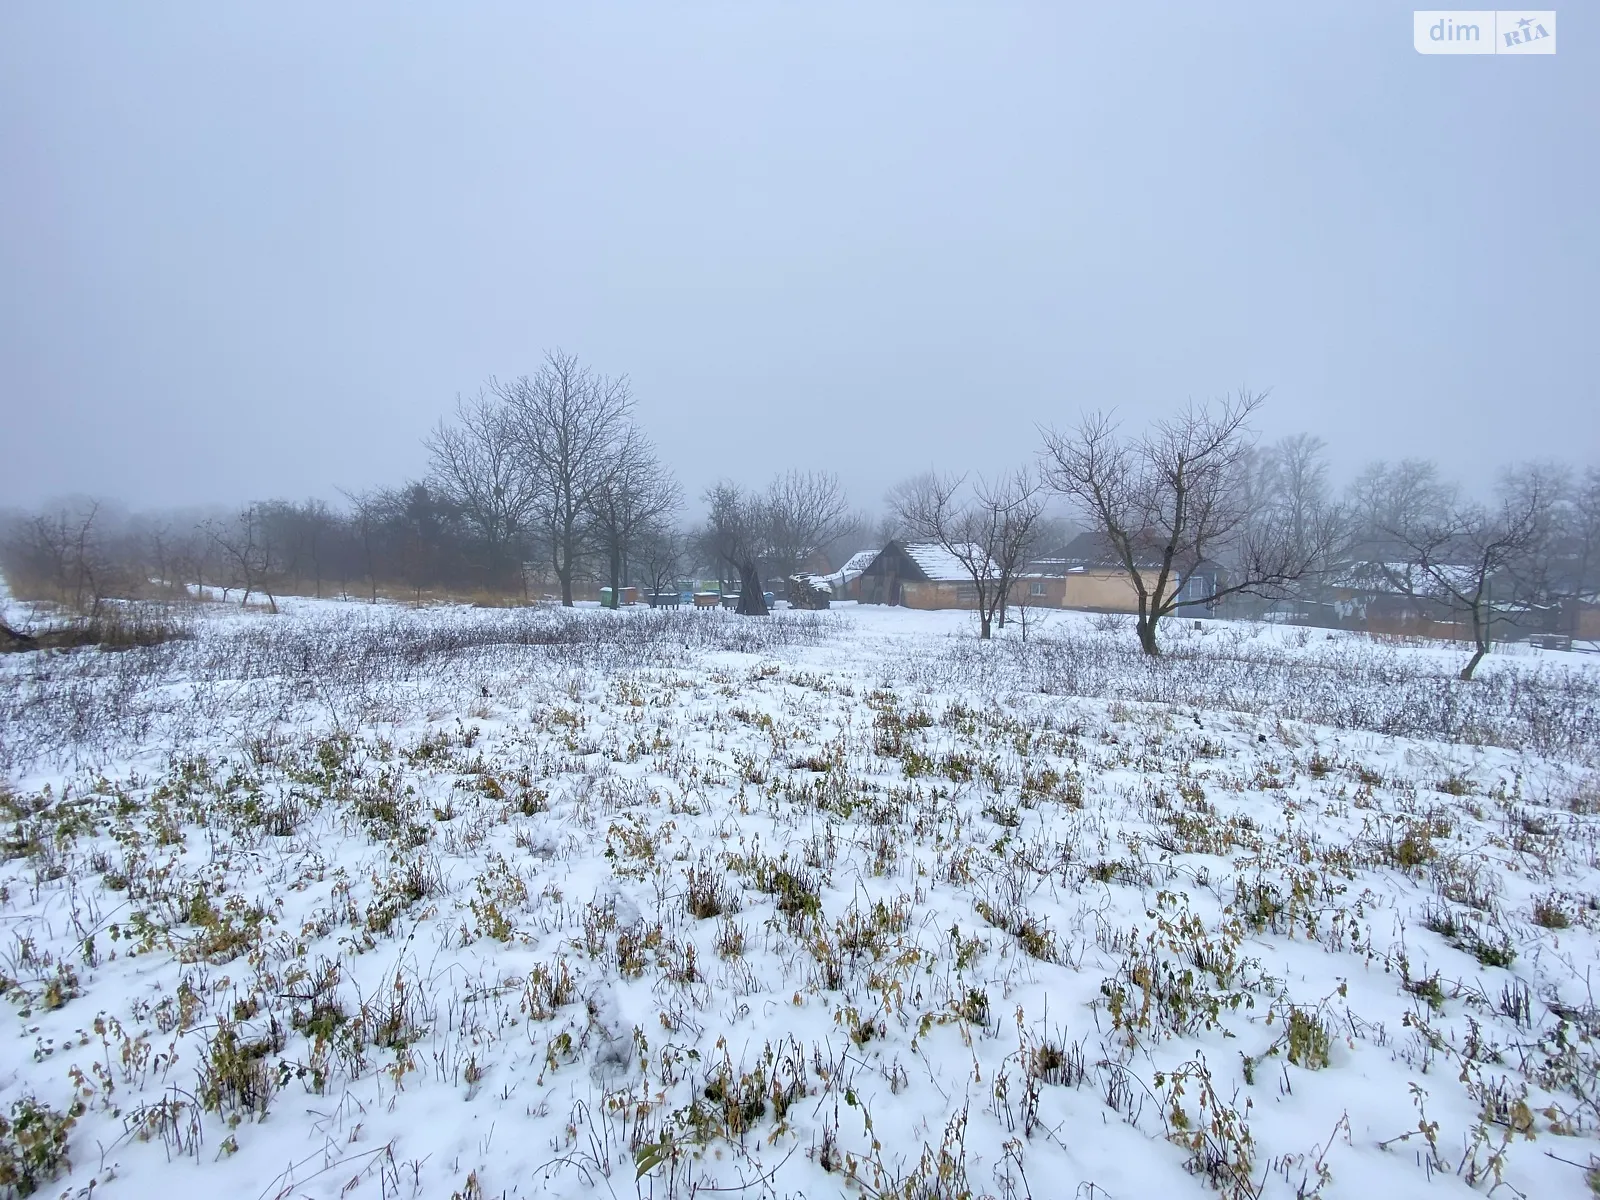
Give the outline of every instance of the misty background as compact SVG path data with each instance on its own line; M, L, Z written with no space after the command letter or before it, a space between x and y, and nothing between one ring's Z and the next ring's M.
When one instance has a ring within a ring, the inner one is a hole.
M0 392L6 443L0 505L89 491L141 508L339 494L425 472L424 434L488 377L532 373L549 346L631 381L639 420L692 500L723 475L757 481L792 466L836 471L854 502L874 507L893 480L929 466L994 470L1033 452L1040 424L1111 406L1136 422L1241 385L1274 390L1258 424L1266 437L1314 429L1343 477L1373 457L1431 456L1465 478L1516 458L1595 456L1599 98L1590 12L1563 8L1557 57L1422 57L1413 52L1408 6L881 4L335 6L7 5L0 18Z

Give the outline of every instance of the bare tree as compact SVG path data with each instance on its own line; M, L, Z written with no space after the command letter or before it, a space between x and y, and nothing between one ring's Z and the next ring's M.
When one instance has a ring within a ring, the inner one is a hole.
M1294 547L1304 553L1328 546L1330 539L1329 523L1338 522L1341 514L1330 493L1325 441L1318 436L1303 432L1282 438L1266 450L1264 455L1269 486L1267 501L1285 520L1289 537Z
M850 528L851 517L848 502L835 476L825 473L792 471L773 480L764 492L748 491L725 480L704 493L708 508L707 520L696 539L702 554L733 569L740 579L740 599L737 611L742 615L768 615L763 579L774 573L786 580Z
M959 563L975 588L980 639L990 639L997 615L1002 626L1011 586L1023 567L1036 535L1042 508L1039 485L1025 469L991 482L980 479L972 486L970 499L960 499L967 477L928 472L899 484L888 496L889 507L906 535L935 543Z
M101 530L101 502L94 500L82 500L63 505L51 514L39 513L24 521L9 539L6 549L14 585L38 592L82 614L94 615L118 584L117 570Z
M697 538L701 552L711 559L732 568L740 580L740 597L737 611L740 615L765 616L769 612L763 592L762 564L769 558L771 525L764 496L747 492L734 484L724 481L712 487L704 495L708 510L706 521Z
M205 600L206 580L211 577L216 551L205 524L197 521L174 538L173 552L173 566L175 577L186 592L190 582L194 585L196 599Z
M632 404L627 378L599 376L580 364L575 357L554 350L532 379L524 377L505 385L491 379L490 388L508 407L514 435L526 472L539 483L536 517L561 588L563 605L572 606L574 578L585 547L585 536L596 498L613 471L615 455L629 427Z
M350 525L351 538L361 565L362 572L368 584L369 603L376 604L378 597L378 578L377 555L382 512L382 499L379 493L369 491L364 493L342 493L351 506Z
M774 576L784 581L805 568L832 543L855 530L854 519L836 474L821 472L790 471L773 480L767 490L764 503L768 532L769 557L768 566Z
M297 510L297 530L302 561L311 569L315 596L321 599L325 565L336 522L323 501L311 499Z
M454 424L442 421L424 443L429 450L433 487L455 503L485 545L490 574L498 578L508 566L510 553L537 510L543 482L522 450L518 427L503 397L482 389L477 396L467 401L458 396Z
M1555 476L1537 469L1508 474L1502 481L1497 498L1490 504L1456 498L1406 513L1384 531L1405 548L1407 562L1387 567L1392 585L1419 602L1437 601L1468 616L1475 650L1459 675L1468 681L1490 649L1493 621L1511 619L1511 614L1526 607L1535 584L1528 573L1550 531L1558 484ZM1493 592L1497 586L1504 590L1500 601L1504 614L1497 619Z
M278 610L273 589L278 563L266 529L261 504L251 504L242 509L232 521L225 524L210 521L207 526L208 537L217 549L232 578L232 586L242 589L241 606L247 605L251 596L259 590L267 597L271 611L276 614Z
M1043 470L1049 486L1078 505L1091 528L1100 535L1137 596L1136 630L1143 651L1158 655L1158 621L1185 605L1212 603L1231 594L1280 597L1311 569L1322 548L1297 547L1284 520L1254 520L1246 483L1254 440L1248 424L1267 394L1243 392L1215 404L1190 405L1175 417L1158 422L1139 439L1124 439L1108 413L1087 414L1069 433L1044 430ZM1183 595L1194 573L1207 564L1226 565L1228 575L1202 597Z
M628 557L643 529L661 522L681 505L681 490L670 470L661 463L648 439L635 427L628 428L610 455L610 469L591 498L593 537L607 559L612 607L620 606L620 592L627 573Z
M652 596L662 594L670 588L675 591L677 578L682 564L682 538L672 526L663 521L655 521L644 526L636 535L636 549L634 560Z
M1390 538L1389 531L1421 520L1438 518L1453 499L1452 489L1441 481L1436 463L1413 458L1394 463L1379 461L1369 464L1350 485L1348 505L1354 536L1370 546Z
M59 601L67 602L72 594L71 572L68 566L73 535L67 513L61 509L54 515L37 514L30 517L8 538L7 550L8 568L13 586L41 592Z
M988 518L986 525L994 530L991 556L1000 574L1000 609L998 621L1001 628L1005 627L1014 584L1038 545L1044 500L1042 487L1029 470L1023 467L992 484L980 480L973 490L980 509Z

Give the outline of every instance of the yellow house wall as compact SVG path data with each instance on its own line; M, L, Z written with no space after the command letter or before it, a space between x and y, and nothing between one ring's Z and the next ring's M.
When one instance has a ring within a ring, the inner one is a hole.
M1136 612L1138 608L1137 593L1130 578L1123 572L1111 570L1093 570L1071 573L1066 577L1062 607L1070 608ZM1147 587L1153 587L1158 572L1141 572Z
M958 585L954 583L914 581L901 581L901 602L906 607L925 610L955 608L973 608L976 604L970 601L965 603L958 600Z

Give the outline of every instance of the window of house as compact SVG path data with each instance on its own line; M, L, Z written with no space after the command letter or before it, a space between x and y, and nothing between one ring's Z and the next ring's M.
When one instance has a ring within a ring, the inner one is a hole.
M978 599L977 588L975 584L958 584L956 590L957 601L961 603L977 603Z
M1046 586L1044 581L1040 580L1030 581L1029 588L1029 593L1030 597L1044 597L1046 594Z

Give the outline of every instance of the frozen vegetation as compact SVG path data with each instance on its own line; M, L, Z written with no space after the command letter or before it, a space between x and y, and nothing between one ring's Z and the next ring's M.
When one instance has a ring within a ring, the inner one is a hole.
M1497 654L1463 684L1458 650L1246 625L1174 623L1153 662L1119 620L1058 614L979 644L966 615L858 607L753 619L712 612L423 609L288 600L279 615L197 608L187 638L113 652L85 649L0 656L0 981L12 1025L0 1044L0 1189L49 1195L302 1197L699 1196L992 1198L1582 1196L1600 1185L1600 1015L1592 990L1600 919L1600 668L1576 654Z

